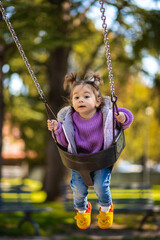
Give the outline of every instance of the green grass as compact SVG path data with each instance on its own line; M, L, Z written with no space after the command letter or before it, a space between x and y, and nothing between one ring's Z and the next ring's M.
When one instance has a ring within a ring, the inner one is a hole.
M51 207L53 211L52 212L34 213L32 218L39 224L40 230L40 234L43 236L51 236L55 234L63 234L67 236L65 240L90 240L89 236L83 237L73 237L73 233L80 231L76 227L74 218L75 214L74 212L68 212L64 211L62 202L60 201L58 202L53 202L42 204L36 203L37 206L46 207ZM4 214L0 213L0 236L29 236L34 235L34 231L30 223L25 223L20 230L17 227L18 223L23 216L23 213L6 213ZM142 215L134 214L116 214L114 217L114 221L113 228L116 232L117 229L137 229L137 228L142 217ZM34 202L41 202L45 200L45 194L42 190L40 192L41 186L40 184L35 182L32 186L32 182L27 180L28 187L32 187L34 195L34 191L40 191L39 199ZM153 186L153 196L156 203L160 205L160 185L156 186ZM92 214L92 227L95 232L99 231L97 224L96 214ZM150 220L145 224L144 229L156 230L155 226ZM138 239L144 240L148 238L140 238L136 237L131 240L140 240ZM13 184L19 184L18 180L17 182ZM102 240L107 239L102 237ZM128 191L125 196L129 194ZM158 217L160 221L160 216L158 216ZM127 238L124 239L127 240Z
M36 205L38 206L45 207L50 207L54 210L52 212L34 213L33 215L33 219L38 223L40 227L40 231L42 236L49 236L56 233L63 234L63 233L67 234L72 233L73 230L76 231L76 227L74 223L74 213L69 213L64 211L61 203L55 202L54 203L40 204ZM20 230L17 227L18 223L23 216L23 213L6 213L4 214L0 213L0 236L4 235L13 236L24 236L33 235L34 233L33 229L30 223L25 223Z
M74 232L81 231L76 228L74 217L75 213L73 212L68 212L64 211L61 202L54 202L52 203L43 204L44 207L50 207L54 210L51 212L37 213L33 214L33 219L39 223L40 229L40 234L43 236L51 236L55 234L65 234L68 236L72 236ZM5 235L10 236L29 236L34 235L33 227L28 223L24 224L20 230L17 227L19 221L23 215L22 213L16 213L12 214L0 214L0 237ZM128 229L137 229L139 223L142 216L135 214L130 215L121 214L115 215L113 229L121 229L119 228ZM97 219L96 218L96 214L92 214L92 226L95 231L99 231L96 223ZM155 227L153 223L149 221L145 226L145 229L155 230ZM71 240L71 239L75 240L76 238L69 238L65 240ZM85 239L85 240L89 240L89 237ZM77 238L79 240L85 238Z
M42 188L42 184L41 182L29 179L24 179L23 182L21 178L17 178L11 179L4 178L1 180L2 184L9 186L15 186L23 184L25 185L21 188L24 190L28 190L31 191L31 195L30 193L31 198L34 203L41 203L45 201L47 197L45 192L41 190ZM17 195L18 194L9 193L5 193L1 195L4 197L2 198L9 198L11 195L12 199L14 196L16 199ZM23 198L23 194L21 194L22 199Z
M153 188L153 196L155 203L155 204L160 206L160 185L154 185Z

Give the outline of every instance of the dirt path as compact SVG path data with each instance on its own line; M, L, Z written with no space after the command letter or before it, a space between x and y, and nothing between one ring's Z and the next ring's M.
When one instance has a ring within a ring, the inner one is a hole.
M13 237L0 237L0 240L63 240L67 239L67 240L71 239L71 237L82 237L86 238L86 237L92 240L102 240L100 239L116 240L135 239L155 240L160 240L160 231L150 231L144 230L146 231L128 230L110 230L108 231L104 230L106 231L90 232L92 233L86 232L88 233L81 231L83 232L77 232L69 236L60 234L54 235L50 237L21 237L17 238Z

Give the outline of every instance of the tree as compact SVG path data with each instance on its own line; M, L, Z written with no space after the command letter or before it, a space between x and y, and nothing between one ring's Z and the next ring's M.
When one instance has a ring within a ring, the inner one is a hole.
M78 13L74 20L69 17L70 6L69 1L62 1L58 2L52 1L44 1L43 5L39 5L35 2L29 3L22 1L21 4L14 4L14 8L8 8L11 12L11 19L14 23L13 25L17 33L20 33L21 26L25 27L25 32L21 32L22 36L18 34L23 39L22 44L27 56L27 54L30 49L30 53L31 65L34 64L34 69L38 66L47 72L46 77L50 80L41 85L45 87L49 81L50 85L49 102L54 107L54 111L57 112L62 105L63 101L61 96L65 95L62 88L64 76L66 74L68 66L68 57L71 50L72 42L77 41L78 37L74 37L74 27L78 29L79 24L84 20L84 22L79 29L81 32L81 37L84 38L88 32L86 17ZM31 149L31 141L34 145L34 140L27 141L27 137L25 129L27 124L28 125L27 129L33 127L34 129L34 125L31 120L37 122L31 110L27 110L31 117L31 118L24 121L25 112L20 110L23 107L31 107L37 111L37 98L33 89L32 91L33 84L29 82L25 72L26 71L20 62L18 53L12 54L11 60L7 59L11 66L10 74L15 71L19 73L23 80L23 82L29 86L29 95L23 96L23 94L12 101L8 106L12 113L12 122L16 122L19 120L23 138L26 140L26 148L27 144ZM45 188L48 195L48 199L53 199L58 193L60 186L56 184L63 175L63 168L56 149L51 138L49 138L48 147L48 161ZM38 57L41 56L41 52L45 45L46 49L46 61L42 67ZM43 13L43 18L39 18L40 13ZM15 106L18 111L11 111ZM27 97L27 103L24 102L24 97ZM39 80L44 79L42 73ZM37 31L31 31L34 27ZM25 15L25 20L20 21L20 19L24 19ZM71 36L71 32L73 32L73 36ZM59 173L57 175L57 168ZM11 1L8 3L11 5ZM37 12L34 12L36 8ZM43 69L44 65L46 69ZM37 44L35 48L35 43ZM19 109L16 107L19 106Z
M102 90L104 94L109 94L108 73L106 69L106 61L104 51L103 37L100 31L96 29L92 21L85 15L92 5L97 6L97 1L70 1L64 0L58 1L25 1L17 2L9 0L6 4L15 6L8 9L16 31L19 37L22 41L22 45L38 77L39 81L49 98L49 102L56 113L64 103L62 96L66 96L62 88L64 75L69 71L78 69L81 77L89 70L94 69L100 71L105 79L105 85ZM155 21L159 15L159 11L151 11L140 8L131 1L112 1L108 0L106 5L106 9L110 7L114 12L115 16L109 32L109 36L113 69L116 85L116 92L119 97L119 105L125 102L125 107L129 107L134 113L138 113L138 117L135 123L134 131L130 131L131 135L126 138L135 138L134 145L128 147L127 154L131 156L133 153L136 159L139 159L143 153L140 149L143 143L141 138L137 134L137 126L141 127L145 121L142 117L142 109L145 109L148 105L147 101L150 96L150 89L144 86L140 80L139 72L144 72L142 64L142 58L147 51L151 54L155 55L159 50L159 32L158 25ZM28 89L28 93L20 95L8 102L7 107L12 114L12 122L19 122L23 137L26 143L26 149L34 149L37 153L37 159L45 158L44 149L44 140L46 136L45 116L42 104L39 100L37 93L25 69L15 48L9 46L13 43L9 37L7 42L4 31L2 36L4 45L10 48L5 53L5 61L9 62L10 68L9 76L14 72L18 72ZM59 194L59 184L64 175L64 169L61 164L56 148L51 137L47 137L47 168L45 182L45 186L48 196L48 200L52 200ZM145 90L146 96L138 95L134 92L134 88L138 91L138 89ZM134 146L139 143L139 151L135 152ZM12 110L18 105L19 111ZM27 110L24 113L23 108ZM32 134L29 134L28 128ZM143 105L144 108L139 109ZM128 95L123 93L128 92ZM97 10L99 12L99 5Z
M3 77L2 73L2 69L4 62L4 53L5 49L3 45L0 44L0 154L2 150L2 134L3 120L4 113L3 110L4 112L3 108L4 110L3 90L2 81ZM2 155L0 155L0 180L1 178L1 169L3 158L2 160ZM1 15L0 17L1 19Z

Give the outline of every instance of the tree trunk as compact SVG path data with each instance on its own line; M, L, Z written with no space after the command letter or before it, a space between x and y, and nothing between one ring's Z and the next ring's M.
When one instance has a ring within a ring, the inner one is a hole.
M4 54L5 50L4 46L0 45L0 181L1 179L1 172L3 160L2 157L2 130L3 124L4 114L3 110L4 112L4 108L3 93L3 83L2 85L3 77L2 68L4 60Z
M68 48L60 47L51 52L50 62L48 68L49 77L50 85L50 89L49 102L55 113L57 114L58 111L62 106L64 102L62 97L66 95L65 94L63 89L63 85L64 77L67 72L67 64L69 52L70 51ZM64 177L65 169L65 168L62 163L55 143L53 139L49 133L49 137L47 145L47 161L46 172L44 188L47 193L47 200L50 201L55 199L60 193L60 184Z

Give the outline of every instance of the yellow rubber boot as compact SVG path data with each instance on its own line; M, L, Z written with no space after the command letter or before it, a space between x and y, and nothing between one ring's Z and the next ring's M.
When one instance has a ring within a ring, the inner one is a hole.
M106 229L112 226L113 222L113 202L110 208L109 212L102 212L100 207L99 211L99 215L97 216L98 220L98 226L102 229Z
M79 213L77 210L77 215L75 217L78 228L83 229L83 230L88 228L90 226L91 222L91 207L92 209L91 204L92 203L88 202L88 208L85 213Z

